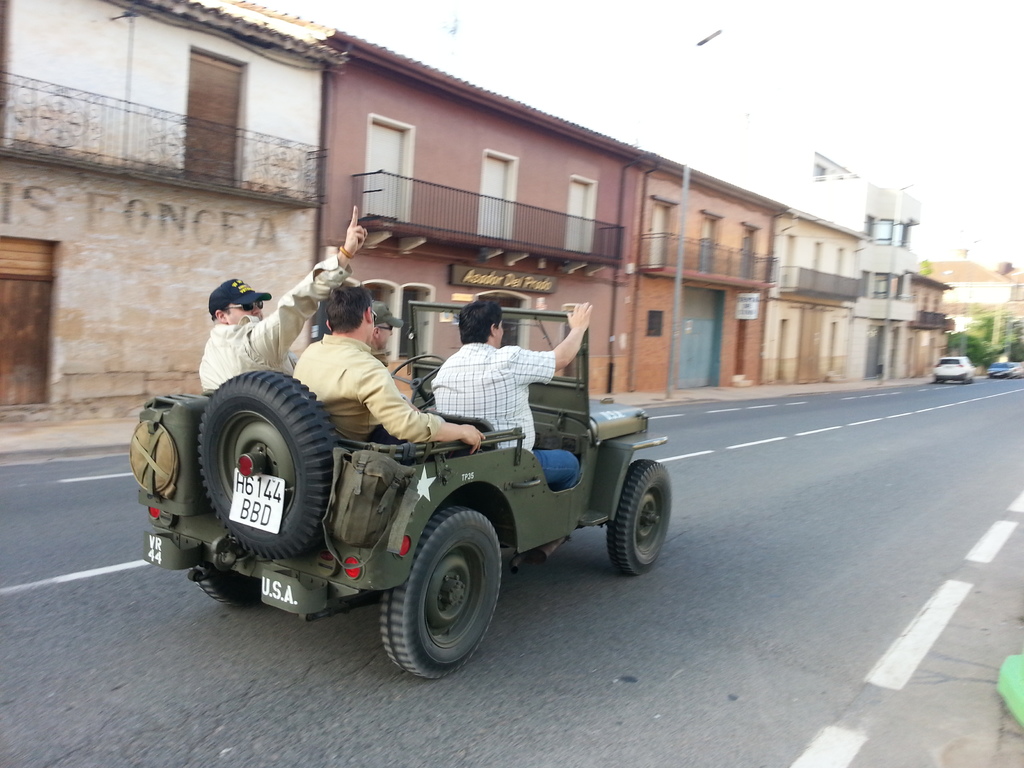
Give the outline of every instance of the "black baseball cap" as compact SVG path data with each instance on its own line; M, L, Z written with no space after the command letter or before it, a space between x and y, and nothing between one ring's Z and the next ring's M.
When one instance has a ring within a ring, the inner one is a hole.
M209 299L209 311L212 318L218 310L225 310L230 304L243 304L269 300L272 298L271 294L256 291L241 279L233 279L224 282L211 293Z

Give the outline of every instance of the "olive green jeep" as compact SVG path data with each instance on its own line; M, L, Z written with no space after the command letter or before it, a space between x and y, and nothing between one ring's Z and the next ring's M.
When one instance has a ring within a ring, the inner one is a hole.
M533 453L522 449L522 430L493 431L489 425L471 420L486 434L480 450L470 455L462 443L384 445L340 439L318 400L296 379L273 372L247 373L230 380L209 396L179 395L153 398L142 410L129 455L152 526L144 535L144 559L163 568L182 570L211 597L234 606L263 602L311 621L379 601L382 640L389 657L403 669L424 677L440 677L462 666L482 640L497 602L505 549L513 573L523 562L542 562L575 528L606 525L608 553L615 568L627 575L640 575L654 564L665 538L671 511L670 479L660 462L633 458L637 450L662 444L668 438L647 436L648 416L638 408L592 402L589 397L587 340L575 362L549 383L530 386L538 448L564 448L579 457L582 475L574 488L552 492ZM413 302L408 306L405 329L411 355L393 374L409 385L418 408L432 407L431 379L445 358L459 347L455 305ZM505 343L536 349L553 349L567 329L564 312L505 309Z

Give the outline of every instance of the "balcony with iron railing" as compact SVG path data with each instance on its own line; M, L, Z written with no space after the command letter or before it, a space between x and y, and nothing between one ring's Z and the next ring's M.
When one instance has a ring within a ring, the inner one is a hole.
M845 301L854 301L859 297L860 283L858 279L796 266L787 266L779 268L778 285L780 292L797 294L809 297Z
M759 283L771 282L772 257L756 254L746 250L716 244L706 239L684 238L684 272L705 275L712 280L715 276ZM651 233L641 237L639 268L645 272L674 271L677 264L679 237L670 233Z
M354 175L354 198L361 211L363 225L372 232L388 232L397 237L425 239L446 244L498 251L527 253L534 256L559 259L569 262L617 265L621 258L622 226L570 215L385 172L379 171Z
M7 73L0 73L0 154L126 174L149 179L307 205L319 205L324 154L318 147L202 120L101 95Z
M911 327L918 329L931 330L945 330L951 326L951 320L947 317L945 313L919 310L914 320L910 322Z

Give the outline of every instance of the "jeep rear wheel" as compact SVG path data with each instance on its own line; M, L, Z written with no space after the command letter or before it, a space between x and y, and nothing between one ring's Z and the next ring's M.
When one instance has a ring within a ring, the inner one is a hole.
M480 512L464 507L452 507L436 512L423 530L408 581L383 595L381 608L380 626L382 641L389 656L398 666L420 677L439 678L461 667L478 647L489 625L497 601L501 575L500 546L491 523Z
M210 398L200 426L200 462L203 480L217 516L245 548L262 557L274 559L293 557L321 545L323 538L321 521L326 513L331 489L333 466L332 449L337 436L322 406L307 388L294 378L276 372L262 371L243 374L227 381ZM275 533L230 520L236 468L242 455L253 457L261 464L254 471L284 480L284 505L279 530Z
M671 514L671 490L667 472L662 464L649 460L636 460L629 466L614 519L608 523L606 538L609 556L612 562L624 575L639 575L649 570L657 558L666 536Z

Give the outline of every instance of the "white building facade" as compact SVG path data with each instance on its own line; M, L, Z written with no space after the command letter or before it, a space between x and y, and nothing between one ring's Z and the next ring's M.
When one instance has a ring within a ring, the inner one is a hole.
M858 262L860 289L854 308L847 371L851 378L904 378L910 375L907 351L910 323L917 316L910 285L910 275L917 272L917 257L910 248L912 228L920 222L920 202L907 194L907 189L882 189L817 155L815 177L808 194L814 213L841 226L864 233L865 238Z
M791 210L778 218L775 247L777 272L767 309L764 351L764 383L809 383L850 378L849 363L854 306L860 291L859 256L866 238L863 234L800 211Z

